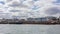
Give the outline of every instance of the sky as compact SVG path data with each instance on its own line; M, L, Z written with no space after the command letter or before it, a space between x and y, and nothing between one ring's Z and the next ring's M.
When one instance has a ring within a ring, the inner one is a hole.
M1 19L2 17L5 18L29 18L30 17L35 18L49 16L55 16L59 17L60 15L59 16L60 12L60 0L0 0L0 16L3 16L1 17L0 17ZM3 17L4 15L5 17Z

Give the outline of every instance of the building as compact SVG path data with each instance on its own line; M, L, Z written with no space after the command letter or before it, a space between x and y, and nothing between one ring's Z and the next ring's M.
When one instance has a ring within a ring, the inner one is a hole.
M47 21L48 19L44 17L40 18L27 18L27 21Z

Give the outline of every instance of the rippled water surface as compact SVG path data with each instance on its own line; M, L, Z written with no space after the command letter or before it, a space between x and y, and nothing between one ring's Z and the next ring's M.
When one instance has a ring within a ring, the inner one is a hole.
M15 23L15 25L11 24L0 24L0 34L60 34L60 25L37 25L25 24L16 25Z

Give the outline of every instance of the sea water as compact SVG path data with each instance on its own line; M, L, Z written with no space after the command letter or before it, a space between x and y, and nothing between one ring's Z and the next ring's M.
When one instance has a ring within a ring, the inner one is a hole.
M60 34L60 25L40 25L34 24L36 25L32 24L0 24L0 34Z

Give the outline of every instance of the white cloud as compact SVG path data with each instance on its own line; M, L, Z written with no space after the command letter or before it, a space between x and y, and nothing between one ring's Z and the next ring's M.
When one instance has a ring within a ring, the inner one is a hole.
M32 0L27 0L23 2L23 5L25 5L26 6L27 5L27 7L22 7L22 6L20 7L13 8L13 7L7 6L13 2L16 1L19 2L23 0L14 0L10 2L5 4L4 7L9 7L7 10L6 9L2 9L5 10L4 12L8 12L9 13L9 10L12 10L12 9L22 10L20 12L24 12L20 14L23 14L23 16L28 16L28 17L43 17L43 16L47 16L47 14L44 13L49 8L51 8L51 7L60 7L59 5L53 5L53 3L52 2L57 0L40 0L36 2L33 2ZM33 10L31 8L33 5L36 5L39 6L40 8L36 10ZM18 13L15 13L15 15L18 15ZM11 15L14 14L13 12ZM22 15L19 15L19 16L22 16ZM31 12L29 13L29 12ZM31 13L33 13L31 14ZM6 0L5 0L6 1ZM11 12L10 12L11 13ZM33 15L32 15L33 14Z

